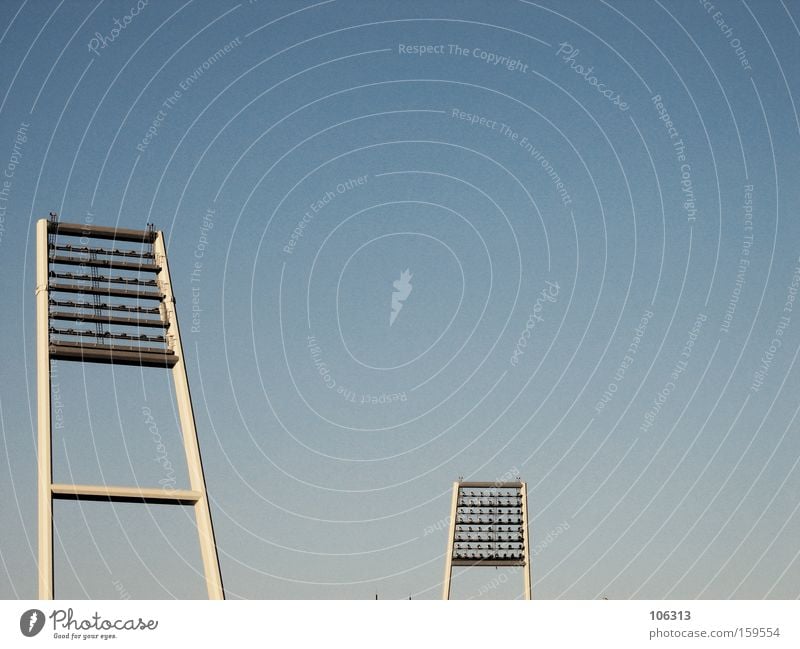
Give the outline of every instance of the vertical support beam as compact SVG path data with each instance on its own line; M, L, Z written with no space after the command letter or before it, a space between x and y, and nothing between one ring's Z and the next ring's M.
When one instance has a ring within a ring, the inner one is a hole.
M38 598L44 600L53 600L53 529L51 484L52 480L51 429L51 383L50 379L48 273L49 266L48 255L48 224L46 219L37 220L36 233L37 256L36 261L36 278L37 384L37 406L38 506Z
M443 584L443 589L442 600L449 600L451 587L452 567L452 559L454 548L455 536L456 530L457 506L460 487L460 483L457 481L453 483L453 489L451 507L450 524L446 557L445 572Z
M520 490L523 521L524 553L524 599L528 600L532 599L531 582L530 539L530 533L527 502L527 482L521 482Z
M165 297L163 304L169 324L168 333L169 345L179 358L172 369L172 375L175 386L176 396L191 489L202 494L194 506L199 541L209 599L224 599L224 594L214 533L197 435L185 362L168 265L163 233L158 230L154 244L154 250L156 261L161 267L158 277L159 286Z

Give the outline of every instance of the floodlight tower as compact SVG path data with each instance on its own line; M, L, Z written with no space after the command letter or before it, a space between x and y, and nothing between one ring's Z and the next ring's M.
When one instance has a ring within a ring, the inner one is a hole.
M163 233L152 228L137 230L59 222L54 212L50 218L37 221L36 303L37 307L38 464L38 599L53 599L53 499L191 505L194 509L207 591L210 599L225 599L196 429ZM50 378L51 360L99 363L171 369L189 477L189 489L144 488L101 485L54 484L52 468L51 387ZM113 242L111 249L94 245L98 240ZM87 325L94 328L75 328L63 322ZM100 273L114 270L115 276Z
M460 480L453 483L452 503L442 598L447 601L450 597L452 571L454 566L522 566L524 575L524 599L531 599L531 580L529 530L527 506L527 485L524 481L502 482L465 482Z

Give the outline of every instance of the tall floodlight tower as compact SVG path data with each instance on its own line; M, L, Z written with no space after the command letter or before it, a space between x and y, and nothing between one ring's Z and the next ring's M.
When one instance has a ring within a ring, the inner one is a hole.
M135 230L58 222L55 213L37 222L36 304L37 308L38 463L38 590L40 599L54 598L53 559L53 499L167 504L193 506L209 599L225 599L176 311L163 233L152 228ZM163 368L171 371L188 469L189 489L175 489L53 483L50 373L52 360ZM97 242L111 242L111 247L98 247Z
M442 599L450 599L452 571L454 566L522 566L524 575L524 599L531 599L531 580L529 530L527 506L527 484L521 481L505 482L470 482L458 481L453 483L451 512Z

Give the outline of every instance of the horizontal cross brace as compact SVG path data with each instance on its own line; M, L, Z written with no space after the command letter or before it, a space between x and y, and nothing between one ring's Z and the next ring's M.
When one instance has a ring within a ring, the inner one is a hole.
M524 566L526 561L518 559L495 559L491 560L473 559L452 559L452 566L485 566L494 567L505 566Z
M96 315L78 312L71 313L54 311L49 314L50 318L54 320L99 323L111 325L121 325L135 327L148 327L165 329L169 327L169 323L161 320L136 318L130 317L119 317L107 315Z
M124 261L120 261L113 259L96 259L75 257L60 255L53 255L49 257L49 264L60 264L80 266L135 271L159 272L161 268L156 264Z
M471 489L473 488L496 489L518 489L522 487L522 482L518 481L513 481L509 482L459 482L458 485L460 489L467 488Z
M48 249L72 252L80 254L91 254L110 255L137 258L146 258L153 259L155 255L151 252L141 252L134 249L127 250L102 248L83 246L77 246L70 244L49 244Z
M202 496L201 492L189 490L170 490L155 488L118 487L98 485L51 484L51 490L52 498L58 499L123 502L134 502L156 504L175 504L188 505L196 503Z
M492 530L483 529L471 533L467 531L457 531L454 540L457 544L459 542L478 543L523 543L523 536L522 532L496 532Z
M74 308L95 309L126 312L131 313L142 313L160 315L160 307L147 308L143 307L113 304L88 302L78 301L49 299L49 306L57 306Z
M512 520L504 518L497 518L493 520L485 520L471 519L467 520L461 519L457 519L456 524L460 526L522 526L522 520Z
M52 291L84 294L109 296L116 297L125 297L142 299L163 300L164 296L160 292L131 290L122 288L116 288L111 286L105 287L95 287L79 285L50 283L48 289Z
M57 235L132 242L141 243L152 243L156 238L156 232L152 230L136 230L103 226L88 225L59 222L48 222L48 233Z
M172 368L177 362L178 358L176 354L170 350L157 348L116 345L100 345L89 343L73 343L66 341L51 341L49 348L51 360L59 360L76 361L165 368Z
M84 274L80 274L65 272L50 271L49 276L55 278L76 281L102 282L155 287L159 286L156 280L142 280L135 277L128 277L118 276L114 277L102 276L95 276Z
M487 503L479 504L469 504L465 503L458 503L457 507L460 510L464 509L477 510L477 509L484 510L486 509L521 510L521 503L507 504L491 504Z
M148 342L167 343L165 336L154 336L143 334L135 335L124 333L114 333L106 331L100 332L89 330L65 329L53 327L51 326L49 330L51 334L66 336L87 337L92 337L112 340L122 340L136 342Z

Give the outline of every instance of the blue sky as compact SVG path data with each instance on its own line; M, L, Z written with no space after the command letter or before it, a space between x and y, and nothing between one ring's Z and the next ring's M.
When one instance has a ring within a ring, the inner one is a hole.
M0 113L2 315L0 596L36 596L34 221L56 210L64 221L141 228L155 222L167 241L226 593L232 598L437 598L441 589L451 482L522 476L529 483L534 598L797 598L800 573L798 386L800 251L798 208L800 9L796 2L387 2L2 2ZM168 376L163 371L58 363L52 378L63 404L63 426L53 432L56 481L153 486L166 476L145 411L151 413L178 481L187 480ZM204 597L191 510L158 506L56 503L56 594L63 598ZM518 597L523 587L519 573L467 568L456 572L455 597Z

